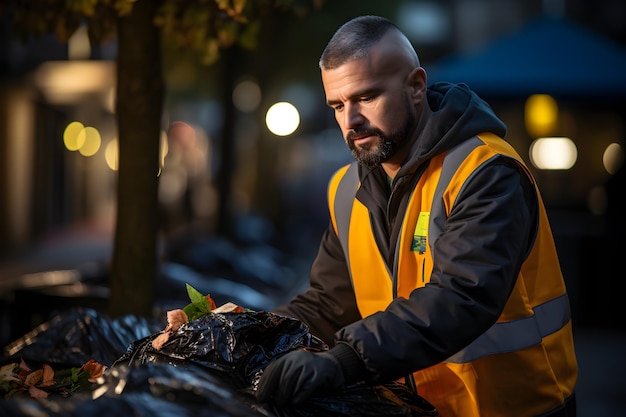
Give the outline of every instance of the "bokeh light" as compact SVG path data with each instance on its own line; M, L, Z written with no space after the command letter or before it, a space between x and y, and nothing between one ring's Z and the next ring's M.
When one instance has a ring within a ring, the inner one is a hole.
M612 175L616 174L623 165L625 156L623 147L617 143L611 143L605 150L603 154L603 165L607 172Z
M278 102L270 107L266 114L266 124L269 130L274 134L278 136L286 136L292 134L298 127L300 123L300 118L299 113L295 106L287 102Z
M552 96L545 94L533 94L527 100L525 106L525 122L528 133L534 138L553 134L558 122L558 106L556 101Z
M160 136L160 142L159 153L160 163L159 172L162 172L161 171L165 165L165 160L169 152L169 146L168 141L167 132L163 131L161 131Z
M83 145L85 141L85 137L84 126L81 122L73 121L67 125L64 131L63 135L63 139L65 147L70 151L78 151Z
M92 156L96 154L100 148L101 144L101 137L100 133L96 128L88 126L83 129L85 139L83 144L78 150L81 155L88 157Z
M245 113L252 112L257 109L261 101L261 90L258 84L254 81L246 80L237 84L234 89L232 95L232 99L234 104L237 109Z
M577 159L577 147L571 139L564 137L546 137L537 139L530 145L530 158L533 165L538 169L551 170L566 170L571 168L575 163Z
M66 149L70 151L77 151L82 155L88 157L95 155L101 147L101 134L95 127L85 126L80 122L74 121L67 125L63 133L63 139Z
M119 159L118 142L117 137L108 142L105 148L105 160L109 168L114 171L117 171L119 166Z

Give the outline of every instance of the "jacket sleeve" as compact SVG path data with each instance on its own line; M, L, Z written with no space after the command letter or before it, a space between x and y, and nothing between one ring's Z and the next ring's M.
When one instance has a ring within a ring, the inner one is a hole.
M344 255L331 223L322 238L317 255L311 267L309 288L303 293L296 296L287 304L275 308L272 312L299 319L309 327L311 333L319 337L332 347L334 343L334 335L337 330L349 324L361 319L356 302Z
M522 264L529 252L536 234L537 220L537 196L534 186L516 164L500 157L496 162L481 168L467 183L457 198L440 236L432 247L433 267L430 281L425 287L414 290L409 297L395 299L386 309L342 328L336 333L336 343L348 344L358 355L364 363L371 382L386 382L443 361L466 346L483 333L498 319L514 286Z

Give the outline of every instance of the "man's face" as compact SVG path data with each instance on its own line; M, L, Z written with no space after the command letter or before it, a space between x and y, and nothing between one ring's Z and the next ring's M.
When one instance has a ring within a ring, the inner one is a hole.
M322 70L322 80L328 104L335 111L335 117L347 144L356 160L367 166L373 167L389 160L408 140L416 125L416 115L407 91L406 77L408 74L392 66L376 64L376 56L350 61L334 70Z

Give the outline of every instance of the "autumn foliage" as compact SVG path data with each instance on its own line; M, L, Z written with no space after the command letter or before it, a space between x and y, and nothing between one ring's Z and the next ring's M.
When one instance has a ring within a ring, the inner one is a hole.
M19 364L15 363L6 364L0 368L0 393L3 393L5 398L10 398L17 395L25 395L34 398L47 398L50 394L55 393L66 396L81 389L87 388L105 373L106 367L94 360L90 360L80 367L55 371L50 365L45 364L39 369L31 369L23 359Z

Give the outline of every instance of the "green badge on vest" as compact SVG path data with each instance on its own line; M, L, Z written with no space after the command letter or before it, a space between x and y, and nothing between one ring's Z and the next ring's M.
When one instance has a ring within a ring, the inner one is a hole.
M428 226L429 222L430 212L420 212L414 233L411 247L411 251L416 252L423 254L426 250L427 239L428 231Z

